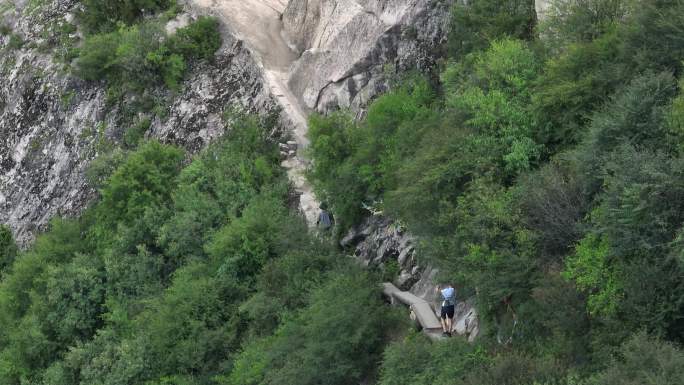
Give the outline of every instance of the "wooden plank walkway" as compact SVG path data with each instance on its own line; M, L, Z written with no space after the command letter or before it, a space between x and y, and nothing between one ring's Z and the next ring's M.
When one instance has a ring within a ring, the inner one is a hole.
M440 334L442 330L441 324L435 312L429 303L425 300L416 296L409 292L402 291L391 283L383 283L383 293L393 301L399 302L409 307L415 316L417 321L425 333L432 337Z

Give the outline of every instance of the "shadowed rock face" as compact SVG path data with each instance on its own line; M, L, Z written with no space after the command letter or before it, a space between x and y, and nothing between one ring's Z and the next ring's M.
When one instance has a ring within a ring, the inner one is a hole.
M292 66L288 84L293 93L298 96L306 109L325 113L338 108L350 108L356 112L361 112L372 98L387 89L387 74L410 70L427 70L434 65L435 52L445 41L449 18L448 8L451 2L439 2L432 0L291 0L283 15L283 21L286 37L301 56Z

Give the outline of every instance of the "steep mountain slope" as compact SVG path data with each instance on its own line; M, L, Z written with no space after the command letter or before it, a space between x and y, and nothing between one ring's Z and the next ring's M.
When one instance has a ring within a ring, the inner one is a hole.
M428 0L355 2L293 0L288 3L281 1L189 1L185 10L190 18L207 13L219 16L225 29L223 45L214 62L196 65L178 93L173 95L161 89L152 92L170 105L164 118L154 120L146 136L182 145L195 152L221 133L219 122L224 111L235 106L267 116L278 106L283 110L281 126L291 131L300 148L306 146L306 114L313 110L324 111L347 106L360 113L371 98L387 88L388 63L394 72L411 68L424 69L431 65L430 52L443 41L446 11ZM85 207L94 193L84 178L89 163L109 147L118 145L125 131L126 108L108 106L103 84L86 83L72 76L53 55L60 46L52 41L64 38L77 39L79 31L61 33L73 24L80 2L72 0L53 0L36 7L31 3L15 0L0 10L2 22L23 40L38 43L10 49L11 36L2 37L0 109L0 133L4 140L0 146L0 206L0 222L8 223L14 230L20 243L24 244L55 215L74 215ZM295 156L285 162L302 197L302 207L310 222L316 217L317 204L302 175L307 162ZM353 36L352 31L369 32ZM41 36L50 36L47 42Z
M0 58L0 136L3 140L0 146L0 222L7 223L14 229L19 242L25 244L53 215L77 215L88 203L95 192L86 182L85 171L89 164L109 146L120 142L125 128L122 124L127 112L121 108L108 106L105 85L84 82L69 74L51 53L28 44L18 49L8 49L10 37L2 37L3 48ZM180 93L172 96L162 89L154 91L160 98L171 97L166 119L153 121L148 136L179 144L196 152L223 131L219 122L225 108L236 105L248 111L267 114L277 106L263 80L263 74L252 55L242 42L225 34L223 46L212 63L203 63L194 68ZM29 8L26 2L16 1L4 8L1 20L25 41L40 42L43 34L51 35L51 29L71 23L78 1L55 0L35 9Z

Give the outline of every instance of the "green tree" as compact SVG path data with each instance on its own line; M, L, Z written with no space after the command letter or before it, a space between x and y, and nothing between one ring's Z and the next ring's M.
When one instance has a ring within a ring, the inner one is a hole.
M546 11L544 20L539 25L540 32L544 38L544 42L551 45L553 49L558 50L572 43L589 42L613 30L618 23L631 11L630 6L632 2L628 0L554 0L549 2L549 7Z
M465 376L488 361L483 349L476 345L472 345L457 338L433 343L422 334L412 333L402 340L393 342L384 352L382 365L380 371L380 385L396 385L413 384L417 385L440 384L462 384Z
M476 0L466 3L457 2L452 9L452 18L448 41L450 57L459 59L472 52L484 49L494 40L508 37L516 39L531 40L534 36L534 29L536 22L535 3L531 0Z
M627 71L617 59L619 52L621 39L616 32L610 32L592 41L571 44L558 55L547 60L541 75L536 82L535 91L532 96L536 125L535 139L546 146L554 153L573 145L579 141L589 120L590 112L594 110L630 76Z
M501 40L492 42L487 50L473 55L463 66L455 65L448 67L443 76L447 95L445 102L447 107L464 116L464 124L482 136L482 140L492 149L499 142L502 159L506 173L515 174L530 168L530 164L540 155L540 149L533 139L532 116L528 108L530 102L532 81L536 78L538 67L534 53L526 47L523 42L516 40Z
M684 353L674 345L650 336L640 331L622 345L619 356L614 360L611 366L591 381L592 384L613 385L634 385L647 383L657 385L672 385L679 384L684 376Z
M379 298L378 289L367 274L354 267L331 276L321 287L312 292L311 303L278 329L273 337L248 346L236 361L234 370L224 382L231 385L256 384L318 384L322 383L337 384L354 384L371 372L380 356L386 333L391 330L395 317L387 314ZM336 311L330 311L332 305Z
M45 329L50 330L48 334L51 340L63 347L72 345L76 342L88 340L93 336L96 330L102 326L101 315L104 311L103 307L105 296L104 274L100 260L91 256L77 255L69 264L51 267L47 270L45 292L41 298L35 300L34 307L43 320Z
M277 196L263 194L253 199L244 210L241 217L235 219L217 231L208 245L206 250L210 256L221 264L221 270L234 279L242 281L252 281L262 268L264 264L276 256L275 243L278 239L278 231L286 225L288 219L285 208Z
M7 268L11 266L17 254L18 249L16 243L15 243L13 234L9 226L5 225L0 225L0 277Z
M102 200L97 209L99 218L104 229L112 230L120 223L131 223L143 216L145 210L150 207L163 205L171 200L171 193L174 189L184 155L181 149L171 146L166 146L154 141L142 145L136 152L128 156L127 160L114 173L107 184L101 191Z
M615 267L609 265L610 246L606 238L600 238L593 234L589 234L577 245L575 254L567 260L563 276L574 281L579 289L589 293L587 308L592 315L614 316L622 296L622 287L620 271L615 271Z
M364 205L374 205L381 201L385 191L392 188L397 183L396 170L402 164L402 158L416 150L412 139L418 138L422 122L431 120L431 105L435 96L432 89L425 79L413 76L408 78L402 86L379 98L370 106L367 117L362 124L355 124L347 114L339 113L326 118L315 116L310 119L311 155L320 160L314 163L310 176L322 197L331 203L341 229L357 223L367 212L363 210Z
M79 18L88 33L92 33L105 32L109 32L117 28L119 22L129 26L141 19L144 15L149 14L166 9L176 3L172 0L118 0L114 1L100 0L83 0L83 10L79 14Z

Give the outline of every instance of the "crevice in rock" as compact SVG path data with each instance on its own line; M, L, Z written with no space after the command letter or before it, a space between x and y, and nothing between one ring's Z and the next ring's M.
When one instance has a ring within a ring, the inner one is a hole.
M321 35L322 36L326 36L326 41L325 43L327 44L330 38L330 34L325 35L328 29L339 4L337 1L336 1L332 11L331 12L326 24ZM317 48L321 49L322 43L320 38L318 44Z

